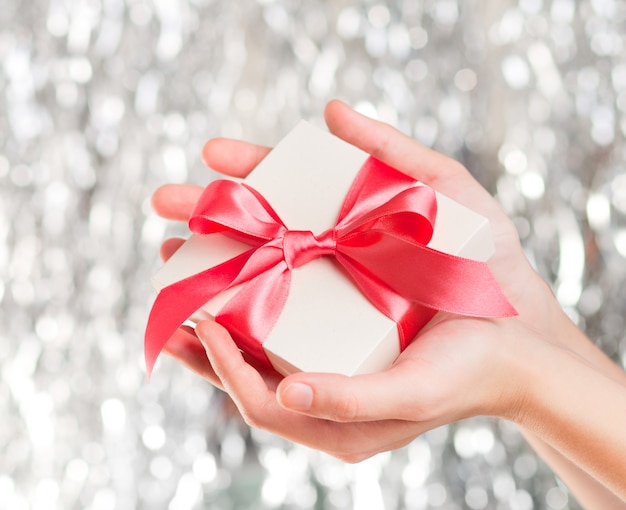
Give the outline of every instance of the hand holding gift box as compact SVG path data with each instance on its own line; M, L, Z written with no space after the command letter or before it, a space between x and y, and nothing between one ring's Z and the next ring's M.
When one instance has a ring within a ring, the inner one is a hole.
M195 320L213 317L226 326L245 352L286 374L298 371L339 373L349 375L386 369L438 310L485 317L515 314L484 262L494 250L488 220L397 171L349 144L304 122L298 125L254 170L242 184L226 180L215 181L206 188L189 223L194 234L153 279L160 292L150 318L145 342L148 370L168 338L188 316Z
M387 370L350 377L329 373L298 372L282 378L278 373L250 365L227 331L213 320L199 322L195 330L197 337L184 328L178 329L165 346L167 352L215 385L229 392L247 423L352 462L402 446L434 427L482 414L511 420L520 426L538 451L570 488L580 490L582 502L591 508L618 507L626 496L623 429L626 394L623 386L626 375L567 318L550 289L524 257L515 227L495 201L460 164L422 146L387 125L362 116L337 101L330 103L325 113L330 132L489 218L496 250L488 264L520 314L512 319L481 319L439 312ZM244 176L268 154L269 149L231 140L217 139L206 144L203 157L210 167L228 175ZM169 184L156 192L152 202L160 215L175 220L187 220L202 191L197 187ZM182 240L168 240L162 247L162 255L168 260Z

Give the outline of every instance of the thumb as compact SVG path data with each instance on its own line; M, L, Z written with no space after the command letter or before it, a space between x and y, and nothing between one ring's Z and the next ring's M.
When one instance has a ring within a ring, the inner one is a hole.
M336 374L297 373L283 379L276 390L278 402L284 408L291 411L337 422L349 422L372 421L387 419L406 419L415 420L420 413L419 390L420 380L409 381L410 373L394 368L379 373L349 377ZM410 387L413 391L406 391Z

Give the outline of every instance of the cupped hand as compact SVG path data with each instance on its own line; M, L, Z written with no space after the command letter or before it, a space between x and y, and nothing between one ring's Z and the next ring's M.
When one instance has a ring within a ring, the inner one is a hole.
M400 447L429 429L478 414L487 414L515 419L524 398L524 373L518 362L520 351L539 339L553 341L557 338L555 325L562 315L548 287L534 272L523 255L515 228L494 200L458 162L424 147L386 124L362 116L341 102L333 101L326 108L326 123L333 134L489 218L497 250L488 265L519 314L516 318L489 320L438 314L400 356L391 368L379 373L349 377L333 374L296 373L283 379L276 374L258 370L248 363L222 327L211 321L201 322L195 330L202 347L190 330L181 330L167 343L166 351L214 384L228 392L248 423L349 461L361 460L379 452ZM214 139L203 148L203 157L208 166L227 175L243 177L271 150L231 139ZM156 191L153 198L154 209L164 218L187 221L201 190L197 186L167 185ZM162 246L162 256L167 259L179 245L181 240L170 240Z

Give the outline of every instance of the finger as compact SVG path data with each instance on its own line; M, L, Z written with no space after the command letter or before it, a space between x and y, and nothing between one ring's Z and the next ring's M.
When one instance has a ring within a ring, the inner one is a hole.
M415 178L456 201L477 211L492 219L503 221L505 217L496 201L474 178L464 166L455 160L426 147L389 125L362 115L340 101L335 100L328 104L325 111L325 118L329 128L334 134L393 167Z
M447 181L461 179L466 182L473 181L470 173L459 163L451 158L426 147L387 124L370 118L357 112L341 101L334 100L328 104L325 111L325 120L331 132L337 136L395 168L437 189L437 185L445 187Z
M274 395L263 376L280 378L276 375L272 375L267 372L262 373L250 364L234 342L225 328L213 321L201 321L196 326L196 334L202 343L215 371L223 382L225 388L238 404L244 404L242 411L250 407L246 403L252 403L270 406L274 405L279 409L275 401Z
M164 348L165 352L188 368L202 377L218 388L223 389L223 385L210 364L203 346L190 328L184 327L178 329L168 341Z
M456 176L466 173L453 159L424 146L387 124L373 119L357 112L341 101L334 100L328 104L324 113L326 122L332 133L384 162L425 182L438 180L443 177ZM451 163L453 168L446 170Z
M241 353L226 330L218 324L212 321L202 321L196 325L196 332L205 349L213 368L229 394L236 404L247 423L254 427L261 428L275 432L285 437L289 430L299 429L298 437L305 435L310 418L286 411L279 406L275 398L275 394L270 390L260 373L245 361Z
M277 399L284 408L319 418L341 422L363 422L381 420L404 420L419 421L419 397L417 391L413 391L415 387L419 387L421 381L417 380L411 391L407 391L407 383L416 380L420 373L409 373L405 370L395 366L383 372L349 377L336 374L297 373L285 378L277 387Z
M202 188L194 185L174 184L168 184L158 188L152 195L152 206L156 213L163 218L180 221L187 221L191 215L196 204L202 192Z
M317 444L315 437L319 432L319 426L326 427L317 420L285 410L276 401L275 393L270 390L258 371L246 362L226 330L218 324L212 321L202 321L195 327L198 337L204 345L214 370L237 405L242 415L250 425L272 431L293 440L311 445Z
M160 248L160 257L164 262L168 260L180 247L186 240L179 238L171 238L166 240L162 244Z
M405 444L425 430L421 424L417 425L399 420L382 422L340 423L292 412L279 405L274 392L270 391L262 377L251 365L247 364L226 330L218 324L211 321L202 321L196 327L196 331L206 349L213 368L242 415L249 425L267 430L290 440L321 450L348 461L361 460L382 451Z
M269 153L270 148L261 146L238 140L223 138L218 138L207 141L202 150L202 157L205 164L210 168L221 173L236 177L244 177Z

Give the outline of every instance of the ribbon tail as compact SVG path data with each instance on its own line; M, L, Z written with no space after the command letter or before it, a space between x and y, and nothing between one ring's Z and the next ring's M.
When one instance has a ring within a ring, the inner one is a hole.
M247 353L266 366L273 368L263 349L262 344L268 337L281 315L288 297L291 281L291 272L283 260L255 278L246 283L241 290L224 305L216 317L216 322L220 323L228 330L240 349Z
M469 316L490 318L515 316L517 312L509 302L486 263L451 255L377 231L368 231L360 234L341 246L341 252L373 280L377 280L402 296L420 305L439 310Z
M181 325L197 310L214 297L229 287L239 274L254 250L250 250L221 264L181 280L162 289L156 298L148 318L144 342L144 353L147 372L150 376L157 358L168 340Z
M423 326L435 315L436 310L424 307L418 307L415 303L410 301L393 290L352 259L338 252L337 259L341 266L345 269L361 292L378 310L395 323L397 327L400 350L404 350Z
M403 277L389 281L390 286L398 292L423 305L439 310L467 316L487 318L509 317L517 315L517 312L503 293L499 284L486 263L439 253L424 247L419 256L415 258L415 263L430 268L419 278L411 271Z

